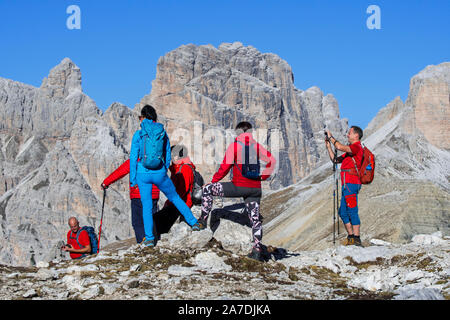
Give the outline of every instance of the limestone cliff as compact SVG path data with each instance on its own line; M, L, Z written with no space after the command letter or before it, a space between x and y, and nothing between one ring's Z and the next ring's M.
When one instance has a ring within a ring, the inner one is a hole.
M266 130L266 134L259 141L276 154L278 160L277 171L270 183L270 188L275 189L292 184L308 174L323 158L325 151L322 143L324 126L328 126L338 137L343 137L348 127L347 119L340 119L338 103L332 94L325 95L317 86L304 91L297 89L294 85L294 78L292 70L288 63L275 54L259 52L256 48L236 42L223 44L216 48L210 45L183 45L160 58L158 62L156 78L152 83L152 91L136 105L135 110L139 111L145 103L153 105L170 133L178 132L173 136L174 142L181 141L188 146L197 163L201 162L200 172L210 179L223 158L226 142L220 144L221 148L207 148L211 143L216 142L216 136L221 133L226 136L225 131L232 132L239 121L249 121L258 129ZM216 160L212 163L204 162L209 151ZM200 126L197 130L194 123Z

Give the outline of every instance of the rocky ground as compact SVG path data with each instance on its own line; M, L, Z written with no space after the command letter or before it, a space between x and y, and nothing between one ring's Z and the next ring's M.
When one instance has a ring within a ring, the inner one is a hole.
M449 273L450 269L450 240L439 234L415 236L409 244L397 245L374 239L370 240L371 245L363 248L354 246L345 247L340 245L326 250L289 252L281 248L267 247L265 263L247 258L245 254L250 228L227 219L219 219L220 225L212 221L213 230L208 228L200 232L192 232L184 222L175 224L169 233L163 235L155 248L146 248L131 239L114 243L102 249L99 254L80 260L66 260L56 259L50 262L38 262L36 267L22 267L0 266L0 299L67 300L83 300L90 299L103 300L192 299L206 300L221 299L293 300L314 299L334 300L353 299L450 299Z

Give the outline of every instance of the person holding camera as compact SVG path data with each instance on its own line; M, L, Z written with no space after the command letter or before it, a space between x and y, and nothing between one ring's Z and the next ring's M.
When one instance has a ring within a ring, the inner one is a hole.
M358 194L361 188L361 183L358 172L359 172L363 155L363 149L360 141L363 135L362 129L357 126L352 126L347 133L348 145L344 145L334 138L330 131L326 130L326 135L325 142L330 158L333 163L341 163L341 173L342 191L341 202L338 213L345 226L348 235L345 245L354 245L361 246L360 231L360 221L358 213ZM345 152L341 156L337 157L332 149L331 144L339 151Z
M82 230L79 225L79 221L75 217L71 217L68 222L70 229L67 235L67 244L61 247L61 251L69 252L72 259L78 259L83 257L90 253L92 249L88 232L86 230Z

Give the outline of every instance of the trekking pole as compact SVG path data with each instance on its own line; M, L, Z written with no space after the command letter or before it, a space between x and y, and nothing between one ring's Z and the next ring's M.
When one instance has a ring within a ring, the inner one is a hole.
M335 236L336 222L336 198L337 194L336 185L336 165L337 151L335 148L334 152L333 167L333 174L335 182L334 184L333 193L333 243L335 246L335 242L336 238Z
M339 206L339 173L337 169L337 149L335 149L335 154L334 169L336 173L335 178L336 197L336 212L338 216L339 214L338 210ZM340 235L339 221L339 217L337 220L337 224L338 236Z
M103 189L104 193L103 194L103 198L102 207L101 218L99 230L98 245L98 252L100 252L100 241L101 237L102 225L104 210L105 201L106 193L106 189Z

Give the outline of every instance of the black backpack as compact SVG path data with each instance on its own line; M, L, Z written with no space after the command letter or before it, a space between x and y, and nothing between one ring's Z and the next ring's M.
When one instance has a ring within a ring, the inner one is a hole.
M192 189L190 193L193 205L201 205L202 201L202 187L204 184L204 180L202 176L199 172L194 169L194 167L189 164L182 164L179 169L177 173L180 173L183 166L187 165L192 169L194 178L194 184Z
M242 159L242 171L236 163L236 167L241 171L242 176L248 179L256 180L260 180L260 161L258 152L253 146L254 144L258 148L257 143L253 144L246 145L240 141L235 141L242 146L242 153L241 151Z

